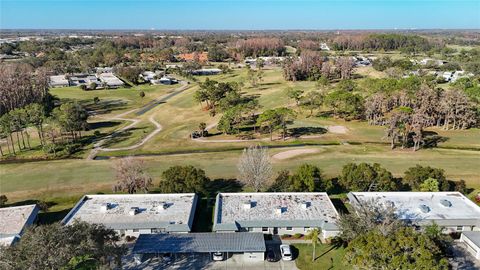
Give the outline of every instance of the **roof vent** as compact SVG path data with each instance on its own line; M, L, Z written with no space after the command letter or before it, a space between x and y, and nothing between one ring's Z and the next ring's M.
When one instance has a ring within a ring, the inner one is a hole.
M166 202L160 202L158 206L157 205L157 210L160 211L161 211L165 210L168 206Z
M275 213L279 215L280 215L287 210L286 209L286 208L279 206L275 208Z
M249 199L248 201L244 201L243 204L243 209L251 209L252 207L252 203Z
M137 214L138 212L138 208L136 207L131 207L129 211L129 215L133 216Z
M310 207L310 202L304 201L302 201L301 205L302 209L306 209L304 210L308 209L309 205Z
M445 207L447 207L447 208L452 206L452 204L449 200L445 199L441 199L443 200L440 200L440 204Z
M111 207L110 203L103 203L100 207L100 211L103 212L107 212Z
M394 202L390 200L386 200L385 202L385 206L390 207L395 207L395 203Z
M430 207L426 205L423 204L419 206L420 211L424 213L426 213L430 212Z

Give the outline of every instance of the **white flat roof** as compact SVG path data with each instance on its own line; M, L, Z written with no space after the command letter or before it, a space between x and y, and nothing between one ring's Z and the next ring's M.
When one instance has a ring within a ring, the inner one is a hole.
M313 226L316 224L320 227L324 222L333 223L338 219L338 214L330 199L326 193L301 193L289 192L287 193L220 193L217 197L215 217L215 225L220 226L223 224L233 224L238 223L243 227L249 227L274 226L282 227L282 224L286 226ZM251 208L246 209L244 205L249 203L251 204ZM306 207L302 204L306 202ZM277 210L280 206L281 210Z
M70 212L62 222L68 225L78 219L85 222L103 224L108 227L115 229L141 229L162 228L168 231L190 231L193 220L197 197L192 193L187 193L183 194L139 194L85 195ZM137 209L135 215L130 215L133 208Z
M29 205L12 207L0 208L0 242L3 244L7 244L12 242L15 237L21 235L25 227L31 225L35 220L39 210L36 204L32 205Z
M349 198L353 205L367 201L377 201L381 203L393 205L396 209L400 219L411 220L480 220L480 207L467 198L459 192L350 192Z

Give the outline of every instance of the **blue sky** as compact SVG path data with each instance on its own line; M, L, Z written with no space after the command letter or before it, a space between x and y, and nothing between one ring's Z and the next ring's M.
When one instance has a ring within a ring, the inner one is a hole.
M373 1L351 0L217 0L48 0L0 0L0 28L5 29L148 29L204 29L227 30L250 29L254 30L265 29L371 29L417 28L430 29L434 28L453 29L463 28L480 29L480 0L379 0Z

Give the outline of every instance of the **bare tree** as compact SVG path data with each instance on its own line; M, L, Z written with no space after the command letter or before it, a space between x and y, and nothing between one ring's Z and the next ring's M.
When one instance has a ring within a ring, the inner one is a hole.
M115 175L117 182L113 187L114 192L121 191L125 191L131 194L135 193L138 191L142 191L146 193L148 189L152 184L152 178L146 173L144 163L142 160L131 157L127 157L121 159L116 162L114 167L115 171Z
M272 167L269 155L266 147L255 145L245 149L244 150L242 155L237 166L239 171L239 180L246 185L253 188L257 192L266 187L269 183L272 177Z
M340 78L343 79L350 79L353 71L354 66L354 62L352 58L350 57L341 57L336 60L335 64L337 72L340 74Z

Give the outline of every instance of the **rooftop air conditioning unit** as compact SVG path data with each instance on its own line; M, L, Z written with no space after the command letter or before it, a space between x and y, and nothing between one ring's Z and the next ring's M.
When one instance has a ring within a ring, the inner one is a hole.
M243 209L246 209L247 210L252 208L252 203L249 199L248 201L243 202Z
M279 206L275 208L275 213L279 215L281 215L283 213L285 209L283 207Z
M111 204L110 206L110 203L103 203L100 207L100 211L103 212L107 212L110 208Z
M419 209L422 213L426 213L430 212L430 207L426 205L422 204L424 205L420 205L419 207Z
M133 216L137 214L138 212L138 208L136 207L131 207L129 211L129 215Z
M306 209L304 210L308 209L309 205L310 207L310 202L304 201L302 201L301 205L302 209Z

